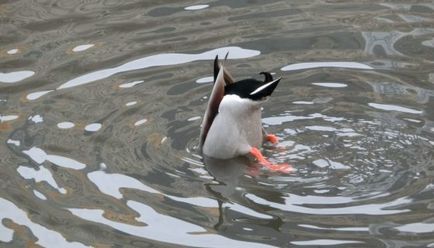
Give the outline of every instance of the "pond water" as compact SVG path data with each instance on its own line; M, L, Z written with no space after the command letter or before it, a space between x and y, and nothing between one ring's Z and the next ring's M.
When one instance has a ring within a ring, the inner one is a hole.
M434 1L259 1L253 0L221 1L78 1L74 0L40 1L17 0L0 3L0 242L3 247L43 246L50 247L294 247L300 246L361 247L434 247ZM270 100L263 105L263 122L266 129L280 137L278 146L264 146L263 153L276 163L291 163L296 170L289 175L265 170L254 171L243 158L226 161L203 161L198 148L200 125L212 85L212 61L216 54L223 56L229 51L227 66L235 78L258 77L259 71L270 71L283 78Z

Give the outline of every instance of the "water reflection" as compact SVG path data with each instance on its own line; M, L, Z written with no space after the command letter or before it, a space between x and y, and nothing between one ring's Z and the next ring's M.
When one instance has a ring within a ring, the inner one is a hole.
M66 194L67 192L65 188L61 187L59 187L55 180L53 175L50 170L49 170L43 166L40 166L38 170L29 167L23 166L18 166L17 171L21 176L22 177L29 180L33 179L36 182L45 182L51 186L59 191L59 193Z
M0 83L16 83L24 80L33 76L36 73L33 71L17 71L13 72L9 72L7 73L0 72Z
M119 88L130 88L142 83L144 83L144 81L142 80L138 80L140 81L135 81L128 83L126 83L119 85Z
M364 69L364 70L368 69L373 69L371 66L356 62L311 62L307 63L300 63L288 65L281 68L282 71L292 71L309 69L320 68L338 68L359 69Z
M94 183L98 188L101 192L119 199L123 197L119 190L123 188L135 189L145 191L151 193L159 193L159 192L143 184L139 181L133 178L120 174L108 174L103 171L96 171L90 173L87 175L90 181Z
M61 122L57 124L57 127L60 129L69 129L74 127L76 125L72 122Z
M16 49L11 49L7 51L7 54L12 55L17 54L19 51L19 49L15 48Z
M87 125L86 125L84 129L85 131L90 132L95 132L99 131L102 127L102 124L100 123L91 123Z
M434 233L434 224L432 223L413 223L411 224L407 224L400 226L394 228L402 232L417 233Z
M18 119L19 116L17 115L0 115L0 123L3 122L11 121L14 120Z
M77 161L73 159L58 155L48 154L43 150L37 147L33 147L28 150L23 150L22 152L28 156L35 162L38 164L42 164L46 161L48 161L58 166L71 169L80 170L86 167L86 164Z
M5 72L0 72L0 83L16 83L35 75L35 72L33 71L13 71L15 72L11 72L3 73Z
M343 83L330 83L324 82L321 82L317 83L312 83L313 85L322 86L320 87L336 88L344 88L348 86L347 84Z
M433 172L434 140L432 47L433 39L433 5L429 3L346 3L335 1L300 2L270 1L218 1L207 3L110 2L58 1L54 4L18 0L5 2L0 23L5 31L0 50L0 190L0 239L7 246L111 246L266 247L311 246L374 247L432 246ZM245 160L218 161L202 160L198 146L199 128L212 82L212 60L216 54L223 57L228 50L231 61L227 64L236 78L254 77L260 70L272 71L283 77L281 86L264 106L263 124L280 138L276 146L264 145L263 152L271 161L292 163L296 171L287 175L261 170Z
M32 222L27 215L27 212L19 208L13 203L5 199L0 198L0 209L3 209L0 212L0 219L2 224L0 224L0 240L6 243L12 241L13 239L14 230L10 228L4 224L6 219L10 220L17 224L25 226L30 229L33 234L37 239L36 244L45 247L50 247L54 244L61 247L69 247L73 248L84 247L89 247L78 242L69 242L59 233L49 229L39 224Z
M346 240L328 239L314 239L316 240L297 241L290 242L292 243L292 244L300 246L329 246L334 245L351 244L355 244L362 243L364 242L350 240Z
M368 103L368 105L374 108L389 111L396 111L406 113L417 114L421 114L422 112L423 111L416 110L409 108L399 106L395 105L385 104L372 103Z
M189 11L194 10L201 10L209 7L210 6L205 4L203 5L194 5L183 8L186 10L191 10Z
M274 247L267 245L263 245L256 243L239 241L226 238L219 235L210 233L205 229L201 227L181 220L176 218L165 215L159 213L149 206L139 202L130 200L126 204L140 215L136 220L138 223L134 225L112 221L103 217L103 210L93 209L69 209L71 213L83 219L103 224L125 233L139 237L161 241L169 243L189 246L194 247L219 247L227 245L233 247ZM175 228L167 228L169 227L177 227Z
M355 199L347 197L332 197L310 196L300 196L292 194L286 197L281 197L284 199L284 203L279 203L268 201L265 199L252 194L246 194L246 198L258 204L265 205L275 209L278 209L284 211L317 215L350 215L354 214L367 215L389 215L409 212L411 209L400 209L398 208L407 203L411 203L411 199L406 197L397 199L389 202L374 204L359 204L355 206L347 206L339 207L340 204L349 203L356 204ZM332 207L325 207L328 205L332 205ZM316 209L315 205L319 206Z
M137 236L173 243L192 246L198 246L217 247L221 246L222 244L240 247L248 246L259 247L271 247L269 246L246 242L232 240L221 236L209 233L207 230L200 227L173 217L160 214L149 206L139 202L128 200L127 205L134 210L139 213L141 217L137 218L137 222L141 222L147 226L140 226L140 224L133 225L111 221L103 217L103 210L77 209L68 209L74 214L84 219L108 225L118 230ZM266 219L272 219L271 216L257 212L239 204L227 202L218 202L212 199L201 197L178 197L162 193L150 187L131 177L120 174L109 174L103 171L95 171L88 174L88 178L96 185L101 192L119 199L124 197L120 190L121 188L138 190L153 194L162 195L172 200L203 208L221 208L234 211L257 218ZM168 233L160 231L163 226L176 226L176 230L166 229ZM226 186L233 189L234 184ZM233 169L240 168L239 166L232 166ZM215 188L210 184L210 190ZM211 241L213 243L206 243Z
M212 76L207 76L209 77L205 77L197 79L196 82L201 84L202 83L209 83L214 81L212 80L214 80Z
M32 116L29 116L28 119L29 120L33 122L35 124L42 123L44 120L42 116L40 115L36 115Z
M434 48L434 38L430 40L426 40L422 42L422 45L429 47Z
M231 197L237 190L239 183L240 177L244 176L248 168L251 163L245 158L239 158L227 160L221 160L204 157L204 161L205 165L211 176L213 176L218 183L216 184L208 184L208 188L214 193L212 194L217 194L219 198L227 199L231 199Z
M161 66L177 65L200 60L212 60L217 55L224 57L228 52L229 54L228 59L234 59L247 58L259 55L261 53L256 50L245 49L238 47L224 47L197 54L184 54L178 53L154 55L131 61L113 68L103 69L80 76L69 81L59 86L58 89L63 89L86 84L109 77L122 72L125 72L152 67Z
M47 200L47 197L43 194L40 192L36 190L33 190L33 192L35 195L37 197L42 200Z
M53 91L54 90L47 90L45 91L40 91L31 93L26 96L27 99L33 101L31 100L36 100L43 96L44 95L45 95Z
M94 44L85 44L77 46L72 49L73 52L82 52L91 48L95 46Z

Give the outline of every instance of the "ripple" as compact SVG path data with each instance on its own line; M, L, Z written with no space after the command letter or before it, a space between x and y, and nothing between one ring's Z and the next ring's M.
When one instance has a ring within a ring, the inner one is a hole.
M45 91L40 91L31 93L26 96L27 99L30 100L34 100L38 99L43 96L53 91L54 90L47 90Z
M143 184L139 181L131 177L125 175L119 174L109 174L105 172L101 171L96 171L90 173L87 175L90 181L94 183L98 188L101 192L119 199L123 197L119 190L121 188L127 188L140 190L145 191L151 193L159 193L159 192Z
M250 193L245 197L255 203L267 206L284 211L289 212L317 215L352 215L356 214L365 215L390 215L408 212L411 210L409 209L399 209L393 210L393 208L412 202L409 198L406 197L397 199L390 202L369 204L363 204L355 206L341 207L337 204L352 202L354 205L354 199L342 197L331 197L309 196L299 196L291 194L289 197L282 197L285 203L278 203L269 201ZM328 208L323 205L335 205L335 207ZM312 206L318 205L317 209ZM309 207L302 205L309 204Z
M139 126L145 124L147 121L147 119L143 119L136 121L134 124L134 126Z
M401 226L395 227L393 228L400 231L401 232L420 233L433 233L434 231L434 223L413 223L409 224L406 224Z
M294 103L292 104L307 105L312 105L315 103L312 101L295 101L291 103Z
M67 242L78 241L91 246L208 246L230 247L275 246L425 246L432 242L432 212L434 137L432 84L434 80L430 51L434 30L430 27L432 7L428 4L389 4L399 7L391 11L385 6L364 2L352 4L327 1L303 2L268 1L228 1L179 3L91 1L55 1L51 3L17 0L6 3L4 46L0 48L3 72L30 70L37 74L16 84L0 84L0 135L3 141L0 154L1 181L0 196L15 205L28 219L65 237ZM263 144L262 153L274 163L292 163L296 171L288 175L255 168L256 164L226 162L217 169L200 157L199 140L200 125L212 84L212 60L216 54L224 57L227 43L249 53L242 59L225 61L233 76L238 79L254 76L262 70L288 72L270 100L263 105L264 127L279 137L279 145ZM0 237L11 245L26 244L40 246L54 234L42 236L31 227L14 221L14 215L0 220ZM412 113L375 108L370 103L410 108ZM206 10L184 11L187 5L211 4ZM89 124L101 124L96 133L90 133L83 128ZM39 115L45 122L36 124L31 119ZM6 53L13 48L20 49L15 56ZM415 20L410 26L402 17ZM11 204L0 208L14 209Z
M95 132L99 131L102 127L102 124L100 123L91 123L87 125L86 125L84 129L86 130L84 131L91 132Z
M210 76L206 77L200 78L196 80L197 81L195 82L200 84L213 82L214 80L213 76Z
M314 239L316 240L297 241L292 241L291 243L295 245L304 246L328 246L335 245L350 244L354 244L363 243L365 242L349 240L328 239Z
M49 247L55 244L61 247L69 248L88 247L78 242L69 242L59 233L49 229L37 223L32 222L28 217L28 213L23 210L19 208L13 203L0 197L0 209L3 209L0 212L0 220L5 219L9 219L18 224L29 228L32 233L37 239L36 244L37 244L43 247ZM1 220L0 222L0 240L4 242L8 242L12 241L14 231L4 226Z
M91 48L95 46L94 44L85 44L77 46L72 49L73 52L82 52Z
M321 227L313 225L303 224L299 224L299 226L306 228L312 229L323 230L333 230L342 231L359 232L369 232L369 227Z
M29 120L36 124L38 123L42 123L44 119L43 118L41 115L36 115L32 116L29 116L28 120Z
M0 123L3 122L11 121L14 120L18 119L19 116L17 115L0 115Z
M273 246L250 242L234 240L215 234L209 233L204 228L179 219L174 217L164 215L159 213L149 206L139 202L130 200L126 202L130 208L139 213L139 217L135 219L141 224L139 225L134 225L117 222L107 219L103 215L104 210L94 209L84 209L70 208L69 210L72 214L85 220L100 223L111 227L122 232L139 237L180 245L199 247L221 247L222 245L232 247L273 247ZM175 226L175 229L168 229L167 226Z
M313 85L322 86L320 87L336 88L343 88L348 86L347 84L341 83L329 83L323 82L325 83L312 83Z
M434 37L433 39L427 40L422 42L422 46L423 45L427 47L431 47L434 48Z
M76 125L72 122L61 122L57 124L57 127L60 129L69 129L74 127Z
M128 83L126 83L119 85L119 88L130 88L142 83L144 83L144 81L142 80L137 80L139 81L135 81Z
M298 63L285 66L280 69L283 71L290 71L301 70L319 68L342 68L355 69L359 69L368 70L373 69L371 66L364 64L356 62L309 62L305 63Z
M48 154L43 150L37 147L32 147L31 149L27 150L23 150L23 153L27 155L34 161L38 164L42 164L43 162L48 161L52 163L61 167L73 169L78 170L84 169L86 166L86 164L76 161L76 160L61 156Z
M8 144L12 144L16 146L20 146L21 145L21 141L18 140L8 139L6 143Z
M394 111L406 113L415 114L421 114L424 112L422 111L421 111L409 108L403 107L396 105L384 104L372 103L368 103L368 105L374 108L387 111Z
M193 116L195 117L191 117L186 120L188 121L194 121L199 120L203 117L199 116Z
M49 185L58 190L59 193L66 194L66 191L67 192L65 188L59 187L54 178L52 172L47 169L43 166L40 166L38 170L24 166L18 166L17 171L21 176L22 177L26 179L32 179L36 181L34 182L45 182Z
M319 159L312 162L312 163L321 168L329 168L339 170L345 169L349 169L352 167L350 167L338 162L332 161L328 159Z
M15 48L16 49L11 49L7 51L7 54L12 55L14 55L18 53L19 51L19 49Z
M288 114L280 116L271 117L267 117L262 119L263 123L269 125L280 125L286 122L291 122L299 120L307 120L320 118L326 121L333 122L342 121L346 118L329 116L318 113L310 114L307 116L299 116L291 115L289 112Z
M132 102L128 102L124 105L128 106L132 106L137 104L137 101L130 101Z
M336 132L337 130L337 129L333 127L324 126L320 126L314 125L316 126L306 126L305 128L309 130L315 131L319 131Z
M34 195L40 199L43 200L47 200L47 197L43 194L40 192L36 190L33 190Z
M221 57L224 57L226 53L229 53L228 59L236 59L247 58L259 55L260 51L245 49L238 47L224 47L197 54L193 54L171 53L154 55L131 61L116 67L95 71L75 78L59 86L58 89L64 89L78 86L94 82L114 75L119 73L124 72L148 68L151 67L162 66L177 65L195 61L206 60L212 60L217 54ZM0 76L0 82L1 80L1 74Z
M86 166L86 164L79 162L73 159L68 158L63 156L55 155L47 155L47 160L54 164L64 168L68 168L76 170L80 170L85 168Z
M209 7L209 5L204 4L202 5L195 5L189 6L184 8L184 10L188 10L192 11L197 10L201 10Z
M0 72L0 83L16 83L20 81L24 80L34 75L36 73L33 71L18 71L14 72L4 73Z

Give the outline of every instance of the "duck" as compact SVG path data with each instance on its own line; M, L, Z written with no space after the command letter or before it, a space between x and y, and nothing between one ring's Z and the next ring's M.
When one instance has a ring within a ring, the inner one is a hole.
M204 156L209 158L226 160L242 156L246 156L251 157L260 164L269 169L275 171L279 171L287 173L293 170L289 164L274 164L268 161L262 153L260 149L264 140L276 144L278 140L277 136L266 132L262 125L262 106L268 99L281 81L281 77L274 79L270 72L260 72L264 77L263 81L251 78L235 81L231 74L219 60L218 55L214 58L214 82L202 123L200 135L200 145L201 151ZM226 61L228 53L225 58Z

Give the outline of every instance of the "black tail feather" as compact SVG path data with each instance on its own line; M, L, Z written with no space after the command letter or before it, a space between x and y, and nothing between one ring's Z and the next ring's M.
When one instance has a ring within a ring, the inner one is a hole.
M272 75L268 72L261 72L259 73L265 76L264 84L265 83L267 83L273 81L273 79Z
M216 55L214 62L214 82L216 81L217 77L218 74L220 69L218 55Z

